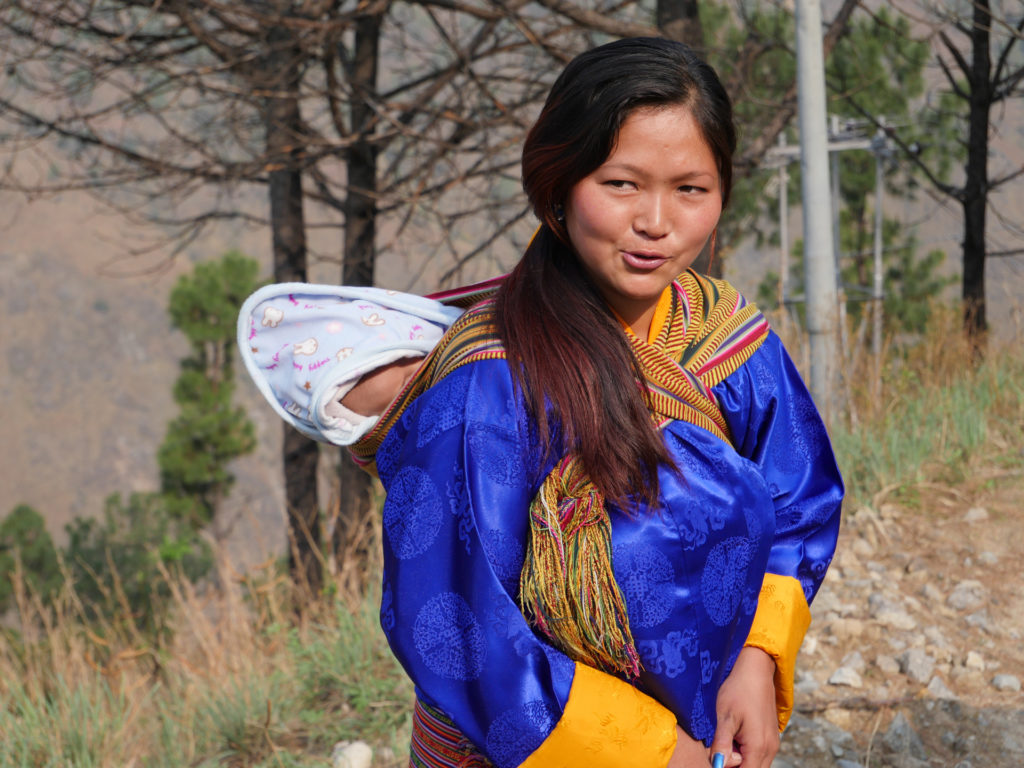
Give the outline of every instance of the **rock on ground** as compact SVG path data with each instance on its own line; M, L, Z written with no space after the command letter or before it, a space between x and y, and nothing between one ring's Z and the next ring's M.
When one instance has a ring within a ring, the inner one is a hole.
M373 757L373 752L369 745L361 741L350 742L344 741L336 743L331 754L332 768L371 768Z
M797 663L796 708L773 768L950 768L1024 768L1024 707L1019 670L1024 668L1024 594L1015 575L1024 572L1024 549L1018 546L1024 524L1018 511L1024 507L1024 478L1018 472L982 485L985 478L950 489L923 491L912 508L884 502L877 509L847 511L834 564L812 607L813 622Z

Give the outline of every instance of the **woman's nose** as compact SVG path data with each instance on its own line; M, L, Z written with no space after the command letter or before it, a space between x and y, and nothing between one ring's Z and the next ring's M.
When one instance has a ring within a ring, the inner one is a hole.
M669 223L667 213L666 202L661 195L655 194L643 195L637 205L633 222L634 230L651 238L660 238L669 233Z

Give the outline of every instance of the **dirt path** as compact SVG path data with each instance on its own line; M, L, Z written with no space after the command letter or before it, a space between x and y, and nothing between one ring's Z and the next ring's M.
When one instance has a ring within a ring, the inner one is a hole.
M922 485L908 491L879 493L870 508L848 509L836 560L812 608L814 620L798 664L797 713L783 740L783 749L773 768L937 768L1024 768L1024 559L1024 473L1018 468L980 470L954 485Z

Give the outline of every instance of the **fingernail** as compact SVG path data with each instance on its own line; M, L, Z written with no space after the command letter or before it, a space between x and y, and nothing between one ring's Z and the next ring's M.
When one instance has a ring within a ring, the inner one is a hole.
M712 759L712 768L724 768L725 762L725 757L724 753L717 752L713 754Z

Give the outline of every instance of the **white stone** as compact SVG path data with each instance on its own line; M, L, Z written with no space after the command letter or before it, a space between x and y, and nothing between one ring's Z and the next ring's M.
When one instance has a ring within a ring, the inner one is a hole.
M845 686L855 688L861 688L863 685L861 677L856 670L848 667L839 667L832 675L827 682L831 685L838 686Z
M884 609L876 613L875 617L878 622L894 629L909 631L917 628L917 622L912 618L908 612L902 609Z
M963 664L966 668L980 671L984 671L985 667L985 661L983 656L976 651L971 650L967 654Z
M935 664L933 659L925 653L924 649L916 648L910 648L900 659L902 672L915 681L923 684L928 682L931 679Z
M840 663L840 667L846 667L854 670L860 673L864 671L866 667L866 664L860 652L855 650L845 656Z
M332 768L370 768L373 757L373 752L370 746L363 741L347 742L336 743L331 754Z
M977 557L980 564L992 566L998 564L999 558L996 553L989 551L983 551Z
M863 624L860 620L852 618L837 618L830 626L830 633L835 636L841 638L859 637L863 632Z
M989 519L989 512L983 507L971 507L966 513L963 518L965 522L971 523L975 523L987 520Z
M816 596L812 604L812 608L816 616L820 616L829 611L839 612L839 601L834 591L823 587Z
M852 717L850 711L840 707L828 707L822 714L826 722L821 723L821 727L825 728L825 734L831 744L850 738L844 731L850 727ZM829 729L828 725L836 726Z
M999 674L992 679L991 683L997 690L1007 692L1020 692L1022 687L1020 679L1014 675L1006 674Z
M992 632L992 622L986 610L982 610L968 615L964 619L965 623L969 626L980 629L985 632Z
M929 683L927 687L927 691L933 698L947 700L954 700L958 698L949 688L940 676L934 676Z
M950 674L951 680L958 681L964 680L966 685L975 686L981 686L984 682L982 671L971 669L961 666L956 666L951 669Z
M857 537L854 541L851 547L854 553L861 557L867 558L872 557L875 553L875 548L865 538Z
M947 598L946 603L953 609L961 611L972 610L980 607L985 603L986 593L984 586L978 580L968 579L959 582Z
M809 695L814 693L820 689L820 684L812 678L809 678L794 685L794 689L797 694L804 695Z
M873 616L880 611L897 607L895 602L882 592L878 591L874 591L869 595L867 601L869 610Z
M933 602L942 602L944 599L944 593L929 581L922 586L920 593L926 600Z
M809 694L818 690L820 685L813 675L807 672L798 672L794 688L797 693L804 694Z
M930 626L924 629L924 634L928 641L938 648L944 649L949 647L949 641L940 629L935 626Z
M875 660L875 664L883 673L890 674L897 674L900 670L899 664L894 657L884 654L879 654Z

